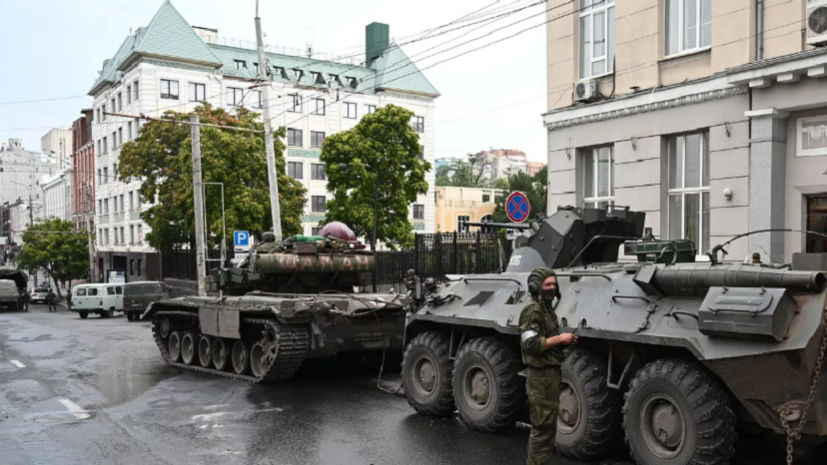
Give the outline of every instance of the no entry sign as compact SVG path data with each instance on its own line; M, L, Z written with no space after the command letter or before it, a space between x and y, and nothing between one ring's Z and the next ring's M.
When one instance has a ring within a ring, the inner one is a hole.
M513 192L508 197L505 204L506 213L510 221L520 223L528 219L530 211L530 207L529 202L525 194L521 192Z

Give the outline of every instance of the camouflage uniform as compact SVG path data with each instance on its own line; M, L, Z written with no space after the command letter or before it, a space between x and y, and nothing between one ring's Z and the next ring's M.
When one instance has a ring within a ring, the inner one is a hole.
M560 334L558 319L551 304L537 294L523 309L520 316L521 346L523 363L528 366L527 377L527 392L530 404L530 416L532 427L529 440L527 465L544 465L549 463L554 453L561 374L561 365L565 356L560 346L545 349L546 339ZM554 273L548 268L535 270L529 280L538 280L540 284Z
M280 245L280 244L276 242L274 233L270 232L265 232L262 237L262 242L256 246L250 251L248 256L238 267L244 268L248 267L250 263L250 257L254 254L266 254L271 253L277 249Z

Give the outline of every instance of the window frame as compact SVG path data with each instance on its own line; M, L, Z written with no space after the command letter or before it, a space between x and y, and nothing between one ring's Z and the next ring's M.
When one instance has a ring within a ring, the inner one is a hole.
M324 141L326 137L326 133L322 131L311 131L311 148L322 148ZM317 139L321 134L321 142L317 144Z
M311 198L311 212L316 213L326 213L326 196L322 195L312 195ZM321 209L317 209L317 199L322 199L323 205L322 203Z
M287 147L303 147L303 130L294 128L287 128ZM298 135L298 144L295 143Z
M691 48L686 48L684 43L685 39L685 32L687 28L684 22L685 18L685 2L688 0L666 0L664 6L664 29L665 33L664 56L666 58L695 53L711 49L711 44L712 36L710 30L710 43L706 45L702 45L703 35L703 28L704 24L702 15L704 11L703 6L704 0L697 0L697 5L695 13L697 21L695 25L695 40L696 46ZM670 25L670 10L669 6L672 1L678 3L677 20L679 31L677 38L677 50L671 53L669 49L669 40L671 36ZM712 29L712 15L710 10L710 15L709 28ZM708 8L711 10L711 0Z
M424 220L425 218L425 206L424 204L420 204L416 203L418 204L413 204L412 213L412 218L415 220ZM470 222L470 218L469 216L469 220Z
M244 92L244 88L227 87L228 102L228 106L235 107L243 107ZM237 94L240 94L240 99L241 100L237 99Z
M326 103L325 99L314 99L315 101L315 109L313 114L319 116L325 116L326 114ZM321 109L320 107L321 104Z
M469 230L469 226L467 226L467 225L463 227L463 223L469 223L471 218L470 215L457 215L457 231L460 232L468 232Z
M161 99L178 100L180 99L180 83L178 80L166 79L160 79L159 88L159 95ZM176 92L173 96L172 89L172 83L175 83ZM164 83L167 83L167 94L164 93Z
M615 167L614 146L610 145L589 148L584 150L583 189L583 201L584 205L595 208L599 208L599 203L607 203L607 208L613 206L615 198L615 187L614 183L615 179ZM609 148L610 159L610 168L608 171L608 196L599 196L600 185L598 176L600 159L598 151ZM586 167L586 163L592 163L592 173L596 179L592 179L593 193L585 192L588 185L587 178L589 173Z
M293 113L302 113L302 102L299 94L295 94L288 94L287 96L292 100L289 107L286 111Z
M588 0L591 4L585 7L581 5L587 0L581 0L578 26L579 30L578 57L580 64L578 72L580 79L588 79L612 74L614 70L614 56L616 52L614 43L615 33L614 21L615 17L615 0ZM603 13L604 49L602 56L595 58L594 54L595 48L595 17ZM582 26L584 18L588 18L589 26L589 52L588 57L589 71L587 75L583 74L584 44L583 30ZM594 73L594 65L601 62L606 62L602 73ZM602 1L602 5L594 6L595 1Z
M311 180L320 181L326 181L325 163L311 163ZM321 171L319 171L319 167L321 167Z
M415 115L411 117L411 123L417 133L422 134L425 132L425 116L417 116Z
M667 138L667 177L665 181L667 186L666 219L668 238L688 239L685 236L687 219L686 212L686 197L690 195L697 195L699 204L698 219L698 235L700 243L696 243L697 250L696 259L703 260L705 256L703 250L710 246L711 236L704 244L704 205L711 202L710 195L710 186L711 182L708 170L705 177L704 171L709 169L709 130L704 130L672 135ZM699 176L698 187L686 187L687 161L686 142L687 136L700 135L699 156ZM670 138L683 138L681 177L681 187L675 187L671 186L672 168L672 158ZM681 224L679 237L673 235L671 220L671 198L681 196ZM705 178L707 185L703 186ZM708 208L710 212L711 217L711 208Z
M345 110L343 114L343 118L348 119L358 119L358 107L356 103L346 102L342 102L345 106ZM352 109L352 114L350 113Z
M206 101L206 84L202 83L194 82L188 82L188 93L187 97L189 102L202 103ZM202 98L199 100L198 96L199 92L199 86L200 86ZM194 92L194 98L192 97Z
M298 180L303 180L303 170L304 162L288 161L287 164L287 174L288 176ZM292 167L292 173L290 172ZM295 170L298 169L298 172ZM295 175L298 174L298 176Z
M367 107L366 114L372 114L376 113L377 109L377 107L378 106L369 104L365 106Z
M261 90L254 90L252 91L253 97L252 108L255 109L263 109L263 94Z

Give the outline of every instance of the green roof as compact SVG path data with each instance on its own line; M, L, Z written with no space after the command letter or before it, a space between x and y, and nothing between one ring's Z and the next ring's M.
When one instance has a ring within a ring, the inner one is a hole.
M389 47L380 57L375 60L373 67L377 72L377 88L381 90L398 90L398 91L419 93L431 96L439 96L438 92L424 75L402 50L399 46L392 42Z
M166 0L154 17L134 48L133 53L171 58L214 65L219 65L221 62L170 2Z

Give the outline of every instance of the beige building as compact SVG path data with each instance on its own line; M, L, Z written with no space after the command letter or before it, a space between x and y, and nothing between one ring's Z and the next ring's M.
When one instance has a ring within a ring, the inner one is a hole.
M67 129L63 128L54 128L41 137L41 151L45 154L54 154L53 160L56 162L58 170L64 170L68 168L71 163L70 159L73 152L73 133L71 128Z
M495 197L503 192L495 189L450 187L436 187L435 223L437 232L451 232L460 230L460 223L468 221L474 222L491 221L495 208Z
M548 4L547 50L548 112L542 116L548 133L549 211L563 205L620 205L647 212L647 224L656 236L694 239L702 252L734 235L753 230L781 228L827 232L827 47L827 0L550 0ZM788 262L794 252L827 250L825 240L796 233L775 232L756 234L732 244L728 258L741 261L750 252L759 252L765 262Z

